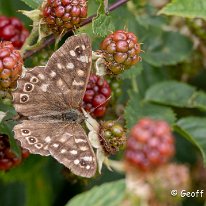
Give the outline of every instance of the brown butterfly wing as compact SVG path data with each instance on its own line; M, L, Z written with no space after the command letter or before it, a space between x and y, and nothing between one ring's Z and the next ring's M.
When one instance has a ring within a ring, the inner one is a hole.
M83 96L85 91L89 76L91 68L91 56L92 54L91 43L88 36L85 34L81 34L81 35L70 37L50 58L46 67L36 67L31 70L26 71L25 76L18 80L18 87L13 93L14 106L17 112L25 116L37 116L47 114L56 114L57 112L66 111L72 108L80 108Z
M94 175L96 171L96 161L94 153L83 129L78 123L63 122L51 117L53 117L71 109L76 109L81 107L82 100L88 80L91 68L91 56L92 54L91 43L88 36L83 34L69 38L61 48L55 52L49 60L46 67L35 67L34 69L26 71L25 76L18 80L18 88L13 92L14 104L16 111L30 118L14 127L15 138L21 141L22 146L28 149L32 153L43 155L48 155L50 154L67 167L75 174L87 177L90 177ZM41 118L43 114L44 119ZM46 119L45 116L50 118Z
M24 148L28 149L31 153L38 154L45 156L51 155L68 168L75 174L85 177L91 177L95 175L96 169L96 162L95 155L87 138L87 136L81 125L77 124L60 122L40 122L30 120L26 120L19 124L14 127L15 138L19 140Z
M56 76L54 77L56 82L62 90L65 100L68 105L73 108L79 108L81 105L88 81L90 73L92 60L92 51L91 42L89 38L86 34L80 34L82 35L74 36L70 37L62 47L53 54L48 63L46 67L47 74L54 74L54 68L58 68L55 70ZM52 91L56 85L50 85Z
M48 88L49 84L53 84L53 83L47 74L45 70L45 67L36 67L31 70L27 70L23 78L19 79L17 85L17 89L12 93L14 106L17 112L25 116L31 117L32 116L36 116L50 114L55 114L56 112L63 111L68 109L68 105L65 103L64 98L62 93L60 92L58 87L56 87L56 91L52 91L48 90Z

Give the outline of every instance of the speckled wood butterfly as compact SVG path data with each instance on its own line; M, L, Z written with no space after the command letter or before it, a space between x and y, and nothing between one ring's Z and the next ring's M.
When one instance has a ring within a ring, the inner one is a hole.
M81 125L85 118L82 112L81 105L90 73L92 61L92 51L90 39L86 34L80 34L69 38L51 57L45 67L35 67L31 70L27 70L24 76L18 80L17 88L13 93L13 100L16 111L27 118L14 127L15 138L20 140L22 147L27 148L31 153L38 154L45 156L51 155L77 175L85 177L90 177L94 176L97 167L95 154L84 130Z

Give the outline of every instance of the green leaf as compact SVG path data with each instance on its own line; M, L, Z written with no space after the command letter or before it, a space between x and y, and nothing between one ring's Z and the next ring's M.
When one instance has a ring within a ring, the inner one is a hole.
M76 196L70 201L65 205L67 206L86 206L84 205L93 206L119 206L121 202L125 196L125 184L124 180L121 180L113 182L103 184L99 186L96 186L89 191Z
M5 99L5 100L0 102L0 110L4 112L5 112L6 116L3 119L1 123L0 121L0 131L3 135L4 134L8 135L11 149L17 156L20 156L20 149L16 142L14 138L13 127L15 126L16 122L12 120L12 118L15 114L16 116L16 112L10 100Z
M13 121L6 121L0 124L0 129L1 133L8 135L9 139L10 147L13 152L19 157L20 157L21 153L20 147L17 144L14 138L13 128L16 123Z
M196 108L204 110L206 110L206 95L204 92L200 92L196 91L195 87L193 87L187 84L174 81L163 81L165 82L158 83L154 85L148 89L145 96L145 100L150 101L161 104L179 107Z
M121 74L118 76L122 79L130 79L135 78L142 72L143 68L141 63L138 64L127 70L126 70Z
M36 205L43 206L49 206L53 205L53 203L57 195L63 180L62 174L60 175L62 167L61 168L60 164L55 164L53 160L48 157L44 158L38 155L30 155L30 157L24 160L20 166L6 172L0 171L0 179L6 184L18 182L23 184L25 192L24 196L24 200L26 201L26 204L22 204L20 205L38 206Z
M204 163L206 166L206 135L206 118L194 117L189 117L181 119L176 123L175 128L175 130L178 132L188 140L198 147L203 157Z
M175 119L175 115L171 109L167 107L156 105L142 101L138 93L133 92L131 93L130 94L130 99L127 106L125 110L125 117L127 125L128 130L142 118L145 117L149 117L155 119L159 119L164 120L171 124L174 123Z
M33 9L36 9L42 4L43 0L20 0L23 2Z
M106 36L109 32L111 32L115 30L115 27L113 23L112 24L112 20L111 16L103 14L98 15L97 17L93 18L92 25L93 33L97 35L98 36L102 36L102 37Z
M160 31L157 29L150 27L151 28L147 29L150 35L147 38L144 43L144 47L145 53L141 54L142 57L145 61L154 66L173 65L174 65L185 60L191 54L193 45L189 38L186 37L177 32L171 32L173 31L168 32Z
M173 0L172 2L168 4L160 10L159 14L174 15L183 17L194 18L201 18L206 19L206 1L204 0Z
M112 21L112 17L108 14L108 1L102 0L97 0L98 3L99 1L99 7L97 11L97 16L93 18L92 23L92 30L95 35L103 37L107 35L110 31L111 32L115 30L115 27Z

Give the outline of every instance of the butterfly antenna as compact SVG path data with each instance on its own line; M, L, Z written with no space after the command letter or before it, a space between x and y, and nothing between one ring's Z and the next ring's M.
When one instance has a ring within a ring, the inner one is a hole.
M92 109L88 114L90 114L95 111L95 110L103 105L107 102L109 101L109 98L110 100L112 96L110 95L106 100L99 105Z

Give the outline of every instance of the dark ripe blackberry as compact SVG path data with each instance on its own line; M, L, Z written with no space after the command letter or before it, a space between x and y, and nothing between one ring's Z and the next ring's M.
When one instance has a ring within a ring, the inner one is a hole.
M15 17L12 17L0 16L0 40L3 41L10 41L16 49L20 49L24 43L26 39L29 35L29 31L25 28L21 21Z
M90 111L92 115L96 117L103 117L106 111L106 107L108 102L108 99L111 95L111 90L109 85L107 82L107 81L96 75L92 74L89 79L86 90L83 100L83 106L86 111L90 113Z
M2 170L6 171L18 165L22 162L22 159L28 158L29 154L28 150L24 149L21 150L21 157L18 157L11 151L10 146L9 140L7 135L1 134L0 135L0 170Z

